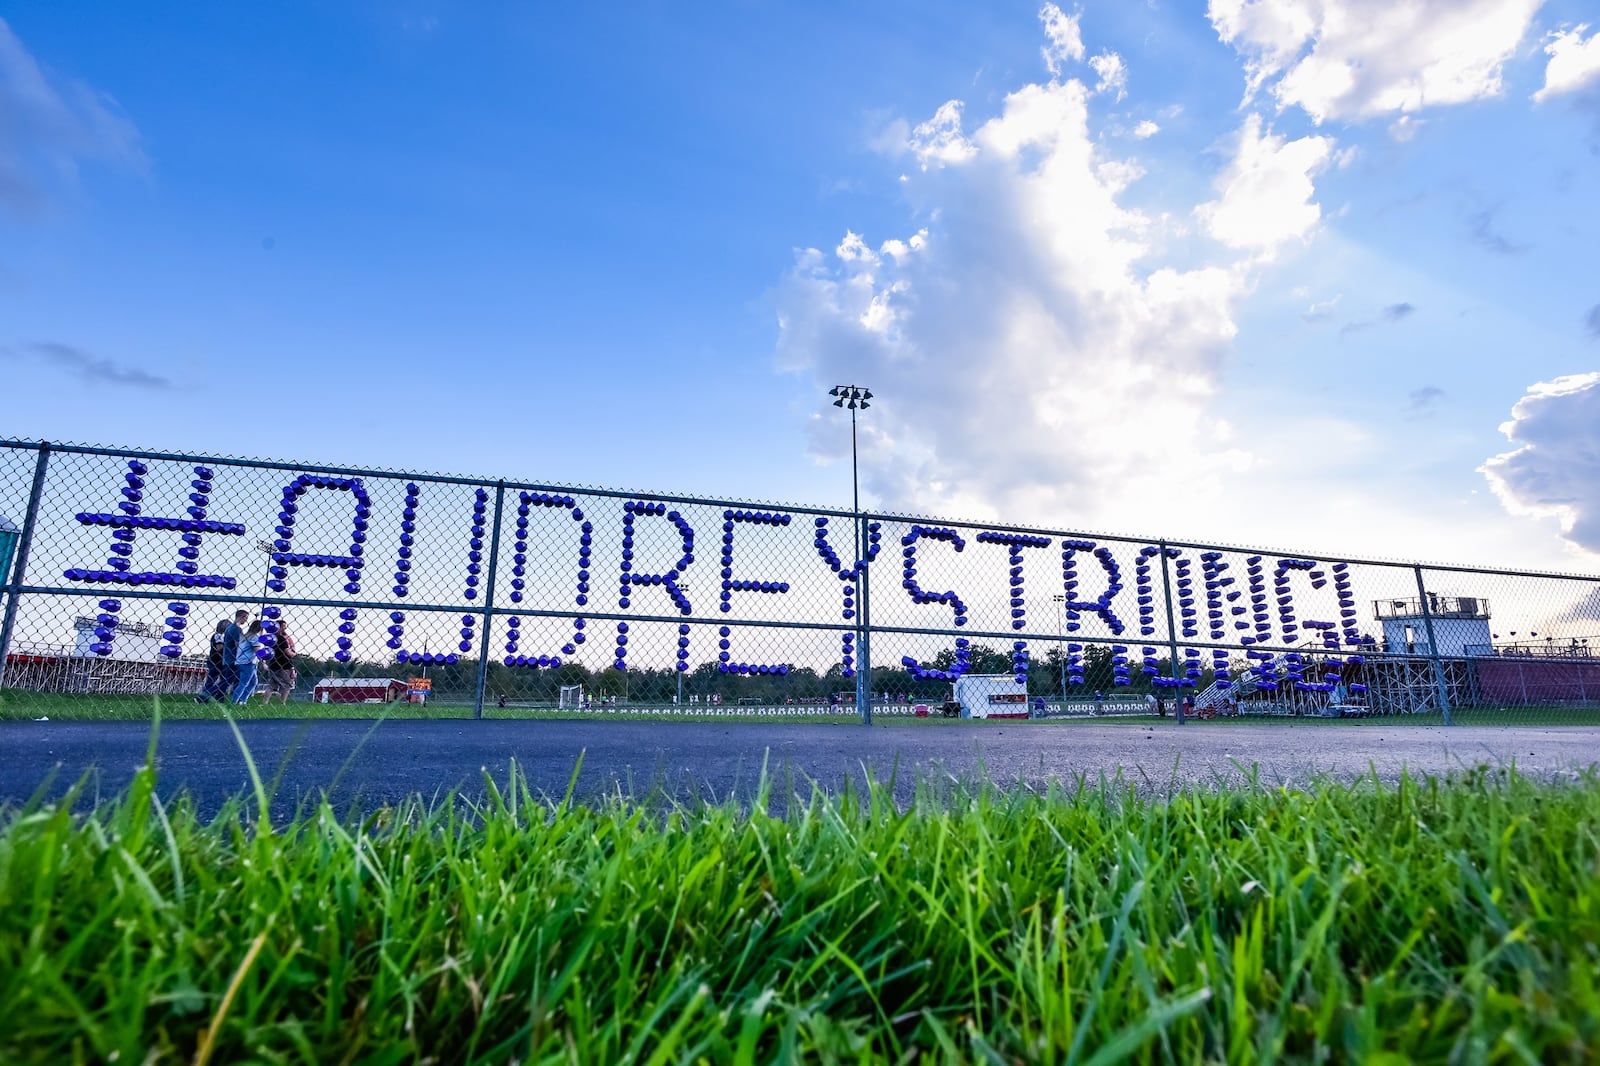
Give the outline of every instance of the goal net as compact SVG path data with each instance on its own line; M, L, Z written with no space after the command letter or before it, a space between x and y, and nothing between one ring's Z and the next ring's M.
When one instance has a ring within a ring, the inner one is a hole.
M560 686L558 709L582 709L584 702L584 690L582 685Z

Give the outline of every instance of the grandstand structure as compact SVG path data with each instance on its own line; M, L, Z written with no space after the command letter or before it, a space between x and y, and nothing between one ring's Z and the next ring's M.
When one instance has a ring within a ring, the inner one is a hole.
M5 682L7 688L47 693L127 695L197 694L203 686L206 670L203 656L172 658L159 655L160 630L140 623L124 623L118 627L118 651L110 656L98 656L87 650L97 622L80 616L73 621L77 639L73 644L15 642L6 657Z
M1341 680L1366 687L1364 693L1353 695L1347 689L1332 693L1292 690L1254 692L1245 678L1227 689L1214 684L1197 696L1197 706L1233 708L1246 715L1317 715L1347 713L1398 715L1438 712L1442 701L1448 708L1600 705L1600 636L1500 642L1490 630L1490 603L1482 597L1428 595L1426 602L1418 598L1374 601L1373 614L1384 635L1362 647L1363 662L1342 667ZM1307 662L1307 672L1315 674L1322 649L1310 642L1298 649Z

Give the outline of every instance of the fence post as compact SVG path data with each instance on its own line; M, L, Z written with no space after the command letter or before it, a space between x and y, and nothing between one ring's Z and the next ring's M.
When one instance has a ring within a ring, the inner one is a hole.
M1413 567L1426 634L1429 645L1429 655L1432 665L1439 704L1442 711L1444 724L1448 726L1453 725L1444 670L1438 650L1432 616L1422 572L1422 567L1418 565Z
M1158 542L1162 563L1163 586L1168 626L1170 663L1174 682L1174 707L1177 725L1181 726L1185 724L1182 687L1177 642L1177 626L1173 608L1169 567L1169 550L1164 539Z
M857 567L857 615L858 627L857 650L857 691L858 709L863 725L872 725L871 694L869 564L858 547L868 542L865 526L866 518L858 513L856 517Z
M0 627L0 688L3 688L20 594L15 590L25 584L25 574L51 449L49 441L41 441L26 511L16 547L13 569L14 578L8 581L6 574L0 572L0 589L6 592L4 617Z
M489 564L485 584L485 601L483 611L483 622L480 641L480 659L475 689L474 708L474 719L482 719L489 656L490 632L496 598L497 567L505 489L505 482L501 480L497 482L489 556Z

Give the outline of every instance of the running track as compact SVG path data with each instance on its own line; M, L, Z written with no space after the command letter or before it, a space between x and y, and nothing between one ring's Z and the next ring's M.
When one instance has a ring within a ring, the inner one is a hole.
M326 790L338 807L366 810L416 794L431 797L456 789L468 798L482 796L484 772L503 782L514 759L538 794L564 794L581 755L577 794L584 801L619 792L637 799L749 799L765 764L776 782L772 806L780 809L791 790L807 795L813 782L833 792L867 777L897 781L896 794L907 798L918 775L969 782L982 778L1005 786L1121 776L1144 792L1162 793L1176 786L1239 781L1253 766L1264 783L1306 786L1321 774L1347 780L1374 772L1390 781L1402 773L1437 774L1486 764L1544 778L1566 779L1600 763L1600 729L1571 727L1418 727L1369 722L1357 724L1133 724L996 722L872 727L804 724L550 721L388 721L286 720L241 722L240 729L264 778L278 777L273 806L279 814ZM144 760L150 728L141 723L0 722L0 807L39 792L55 798L80 778L87 779L87 800L121 791ZM246 765L227 722L175 721L162 724L158 750L159 790L165 797L188 791L205 812L250 786Z

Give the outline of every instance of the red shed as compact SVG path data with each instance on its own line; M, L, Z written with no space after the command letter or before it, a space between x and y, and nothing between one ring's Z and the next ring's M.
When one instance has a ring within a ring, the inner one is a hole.
M407 683L391 678L324 678L314 687L313 700L319 703L362 703L373 702L388 703L404 697L407 691Z

